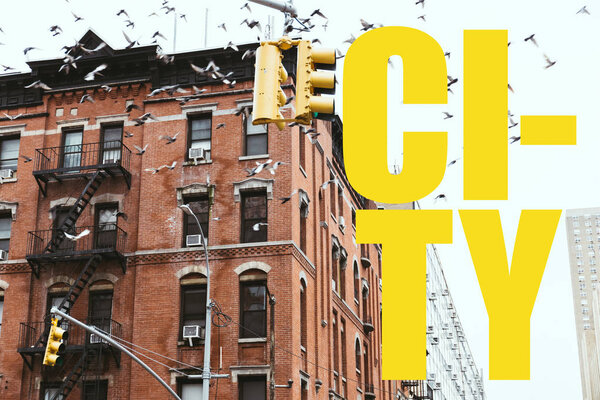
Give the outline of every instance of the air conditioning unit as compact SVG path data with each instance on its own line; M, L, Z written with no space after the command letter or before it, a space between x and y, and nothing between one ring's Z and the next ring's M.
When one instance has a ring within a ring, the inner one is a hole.
M433 381L435 381L436 375L436 373L434 372L428 374L428 380Z
M193 159L196 164L198 160L204 160L205 158L205 149L203 148L190 148L188 151L188 159Z
M457 313L455 311L451 311L453 312L450 312L450 317L453 318L457 318Z
M0 169L0 178L4 179L11 178L13 177L14 171L11 169Z
M454 335L453 336L453 332L449 331L448 333L447 331L447 338L449 339L453 339Z
M474 361L473 360L469 360L469 364L470 366L474 366Z
M435 382L433 389L437 390L441 390L442 389L442 385L441 382Z
M431 292L429 296L429 300L435 300L437 299L437 295L436 292Z
M433 325L429 325L427 328L427 334L433 334L434 332L434 327Z
M448 330L449 328L449 324L447 323L443 323L442 327L444 330Z
M458 380L458 374L452 374L452 375L451 379L454 380Z
M341 229L344 230L346 226L344 217L343 216L339 216L338 219L338 224Z
M189 343L190 347L193 346L193 339L201 339L204 335L204 328L202 328L198 325L186 325L184 326L183 327L183 338L189 340Z
M432 337L432 344L435 345L439 344L439 338L437 337Z
M0 250L0 261L4 261L8 260L8 252L4 250Z
M452 365L450 364L446 364L446 370L448 371L452 371Z
M450 309L454 309L453 303L448 303L448 304L447 308Z
M467 371L467 367L466 366L462 366L461 369L462 372L466 372Z
M197 234L193 235L187 235L186 238L186 246L188 247L197 246L201 246L203 245L202 238L200 234Z
M89 341L91 344L106 343L108 342L99 336L95 334L90 334Z
M444 289L442 292L443 297L444 296L448 296L449 294L449 293L448 289Z
M452 350L458 350L458 348L459 348L457 343L452 343L452 347L451 345Z

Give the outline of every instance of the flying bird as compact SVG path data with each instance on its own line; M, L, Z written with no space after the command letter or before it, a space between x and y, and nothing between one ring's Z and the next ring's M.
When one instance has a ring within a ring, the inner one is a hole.
M226 32L227 32L226 24L225 23L222 23L216 27L222 29Z
M226 125L226 123L219 123L216 127L217 130L225 127Z
M447 164L447 167L449 167L455 164L456 164L457 161L461 159L460 157L451 161Z
M329 180L325 182L321 185L321 189L324 190L325 190L330 183L332 183L336 185L338 184L338 182L337 178L335 178L330 180Z
M260 222L255 224L252 227L253 231L259 231L261 226L266 226L269 224L267 223Z
M510 142L509 144L512 144L520 140L521 138L521 136L512 136L509 138Z
M71 10L71 13L75 19L74 23L75 21L75 23L79 21L85 19L77 15L73 12Z
M255 57L256 51L256 50L249 49L245 51L242 56L242 60L246 59L247 58Z
M160 140L165 139L167 140L167 143L165 144L170 144L176 141L177 136L181 133L179 132L177 132L174 136L164 135L159 136L159 138Z
M19 156L25 160L24 163L27 163L33 160L32 158L25 155L23 155Z
M293 196L298 193L298 190L294 190L289 196L285 197L278 198L281 200L281 204L285 204L286 202L290 201Z
M248 168L243 169L248 173L247 177L253 176L259 173L269 165L272 161L271 159L270 159L265 162L261 163L257 162L256 163L257 166L252 169Z
M419 0L414 4L416 5L421 4L422 6L422 8L424 8L425 2L425 0Z
M262 33L262 28L259 22L255 20L251 20L245 19L239 24L242 25L245 23L250 29L257 27Z
M310 15L310 17L317 15L325 19L329 19L319 10L321 9L315 9Z
M444 116L445 115L444 119L449 119L453 117L453 115L447 112L443 112Z
M353 34L350 34L350 38L349 38L342 42L342 43L346 43L353 44L356 39Z
M153 39L157 37L159 37L163 39L163 40L167 40L167 38L158 31L156 31L152 36Z
M278 161L266 167L267 170L273 175L275 174L278 167L287 163L282 161Z
M143 148L139 147L140 146L134 145L134 147L137 151L138 149L138 153L134 153L137 155L143 155L146 151L148 147L149 144L146 144Z
M20 117L24 115L21 113L15 116L12 116L5 113L2 113L6 116L5 117L12 121L13 120L20 118Z
M426 21L425 16L427 15L422 15L418 17L418 19L422 19L425 23Z
M53 33L53 36L56 36L62 33L63 31L61 27L57 25L54 25L49 28L49 31Z
M242 9L246 8L248 11L249 12L251 13L252 11L250 7L248 2L247 2L241 7L239 8Z
M449 59L450 59L451 53L452 52L445 52L444 55L446 57Z
M517 126L518 124L518 122L516 122L511 118L513 117L509 117L510 123L509 127L508 127L509 129Z
M514 92L514 90L510 84L508 84L508 88L513 94Z
M107 85L102 85L101 87L104 91L108 93L112 91L112 87L111 87Z
M85 75L84 80L89 81L95 80L96 76L97 75L103 76L101 75L103 74L99 73L107 68L107 64L101 64L92 71Z
M38 48L34 47L27 47L23 50L23 54L26 55L27 55L27 53L33 50L39 50Z
M91 103L96 103L91 95L86 93L81 98L79 102L81 104L87 101Z
M535 34L533 34L529 36L524 39L525 42L530 41L537 47L539 47L539 46L535 39L534 38Z
M126 24L127 29L129 27L131 27L133 29L135 27L135 23L132 21L128 19L124 21Z
M141 111L142 109L141 107L132 102L132 103L126 105L125 113L129 113L134 109L136 109Z
M88 229L84 229L83 231L76 235L73 235L63 231L65 237L70 240L72 241L76 241L90 234L90 230Z
M556 63L556 61L551 61L547 55L545 53L544 56L546 62L546 66L543 68L547 69L555 65Z
M124 48L129 49L138 44L137 40L131 40L123 30L122 32L124 36L124 37L128 43L128 45Z
M48 90L51 90L51 88L47 85L39 80L38 80L24 87L27 89L32 88Z
M231 41L230 40L224 48L225 51L228 48L230 48L237 52L240 49Z
M449 75L447 76L448 82L448 87L449 87L458 82L458 78L454 78Z
M134 136L133 134L128 131L125 131L124 134L125 138L129 138Z
M436 202L436 201L441 199L446 200L447 200L446 195L444 194L440 194L438 195L434 198L434 202Z
M3 68L3 72L10 71L8 70L13 70L16 68L13 68L13 67L1 64L0 66Z
M123 9L122 9L116 14L117 16L124 15L126 16L124 17L130 18L127 12Z
M587 9L585 5L575 14L586 14L590 15L590 13Z

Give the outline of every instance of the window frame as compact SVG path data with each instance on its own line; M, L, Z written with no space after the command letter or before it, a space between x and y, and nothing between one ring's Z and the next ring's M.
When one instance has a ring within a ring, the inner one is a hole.
M186 151L185 158L186 161L190 161L189 154L189 149L192 148L193 143L199 141L204 141L208 140L210 144L208 152L208 157L205 158L204 163L212 160L213 151L212 150L212 141L213 119L213 112L202 112L200 113L188 114L187 117ZM192 140L192 127L193 121L198 120L202 120L204 119L210 121L210 130L209 128L210 135L208 139L204 139Z
M245 376L238 376L238 400L244 400L247 398L244 394L243 384L247 382L258 381L264 382L264 391L265 395L264 400L266 400L268 395L267 386L267 379L266 375L249 375Z
M240 211L241 209L240 226L241 230L240 239L240 243L251 243L264 242L268 241L268 225L260 225L258 232L262 232L264 229L264 240L247 240L246 234L247 228L252 229L252 226L258 223L268 223L268 213L269 209L268 204L268 197L266 191L262 190L253 190L251 191L244 191L240 193ZM246 220L244 215L246 208L246 199L253 197L264 197L265 203L265 217L258 219L258 218Z
M6 250L5 250L9 255L10 253L10 244L12 233L12 213L8 210L2 210L4 211L0 211L0 219L4 219L8 220L9 223L8 238L0 238L0 244L7 240ZM3 244L0 248L4 247Z
M18 168L18 163L20 147L20 143L21 133L9 133L11 134L1 135L0 138L0 169L11 169L14 173ZM19 145L17 151L17 158L8 158L6 159L2 158L2 150L4 142L9 140L19 139ZM1 165L6 161L12 161L14 160L16 164L12 167L7 167L5 168Z
M203 315L204 324L204 328L206 328L206 292L207 284L190 284L186 285L180 283L180 312L179 335L179 340L183 342L183 327L186 326L185 322L186 318L185 309L185 295L187 291L192 291L196 290L205 293L202 297L204 299L204 303L203 314L201 311L198 315ZM187 318L188 320L193 318ZM201 337L200 340L204 340Z
M252 124L252 120L249 116L251 115L251 109L248 117L242 112L243 132L243 150L244 156L254 156L265 155L269 154L269 134L268 124L261 124L256 126L261 126L261 125L265 127L265 131L260 133L248 133L248 123ZM253 154L249 154L249 148L248 141L249 137L255 136L263 136L264 134L265 140L265 147L264 152Z
M96 385L98 384L104 386L105 388L106 397L103 397L97 398L94 393L94 399L97 400L107 399L109 398L108 394L109 390L108 380L106 379L99 379L97 380L84 380L82 385L81 392L81 396L83 400L87 400L86 393L86 386ZM102 390L104 389L99 389Z
M259 280L240 281L239 284L240 323L239 338L246 339L266 338L267 336L267 287L267 281L263 279ZM246 286L259 286L264 288L264 310L259 310L245 311L244 290ZM264 332L264 336L256 336L255 334L244 328L246 316L247 312L254 313L262 313L264 314L263 332L255 332L259 334Z
M202 232L207 242L209 238L210 220L209 216L210 214L210 200L208 194L195 194L193 195L187 195L183 197L183 204L188 205L193 202L206 201L207 210L206 215L206 221L204 224L201 217L203 213L198 214L194 213L200 222L202 228ZM186 238L190 233L189 229L189 225L192 224L197 225L195 218L184 211L183 216L183 247L187 247L186 244Z
M122 159L123 134L124 130L124 122L111 122L102 124L101 123L100 130L99 156L98 160L100 164L105 164L104 156L108 152L114 152L118 151L118 162L120 163ZM121 128L121 135L119 140L117 141L121 144L117 147L105 147L106 143L117 142L113 140L105 142L105 133L106 129L110 129L112 128Z
M4 304L4 292L2 291L0 291L0 305L1 303L0 312L0 337L1 339L2 325L3 316Z

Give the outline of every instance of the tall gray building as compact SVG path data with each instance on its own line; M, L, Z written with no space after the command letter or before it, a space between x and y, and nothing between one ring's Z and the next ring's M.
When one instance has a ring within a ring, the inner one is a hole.
M566 221L569 256L576 323L582 384L583 400L600 400L600 376L599 359L600 325L598 276L597 253L600 253L600 208L566 210Z

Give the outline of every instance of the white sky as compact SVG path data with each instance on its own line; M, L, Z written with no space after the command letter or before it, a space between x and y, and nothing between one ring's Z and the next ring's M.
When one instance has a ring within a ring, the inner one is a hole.
M600 51L593 40L600 37L600 3L590 1L587 6L592 15L575 15L584 4L554 0L504 1L462 0L427 0L424 10L412 0L381 1L297 0L295 4L304 18L317 8L330 18L327 30L318 27L304 38L319 37L325 47L337 47L345 52L349 44L341 44L352 33L357 36L361 27L359 19L386 24L418 28L433 36L444 49L452 53L447 65L449 75L459 78L447 106L403 107L401 101L400 62L390 75L390 86L399 88L390 94L389 110L399 117L389 118L389 162L401 161L401 131L406 130L440 130L449 132L449 160L462 156L462 41L464 29L508 29L512 43L509 49L509 81L516 93L509 93L509 108L516 116L534 114L577 115L578 146L557 146L551 147L510 145L509 150L509 200L494 202L462 201L462 160L450 168L439 188L420 202L423 208L464 209L500 209L510 260L520 209L595 207L599 205L600 193L596 155L600 145L597 133L600 83L599 65ZM22 50L30 45L41 48L28 53L32 60L59 57L59 48L80 38L90 26L115 49L127 45L120 30L147 45L150 37L157 29L169 39L160 43L167 52L172 51L173 14L164 15L160 0L140 1L31 0L4 4L0 25L6 34L0 34L0 62L26 71ZM534 400L563 398L581 399L581 393L573 308L564 222L562 217L533 313L531 335L531 381L485 381L488 400ZM199 49L204 46L205 8L209 8L208 47L224 46L229 40L236 42L254 41L258 32L238 25L245 18L254 18L266 25L268 15L275 15L275 37L281 32L282 18L277 12L252 4L253 14L239 8L244 2L239 0L204 1L173 0L169 3L187 15L187 24L180 19L177 28L177 51ZM454 244L438 246L449 285L478 366L488 370L487 315L457 212L454 216ZM137 26L132 32L115 13L124 7ZM60 25L65 32L53 38L47 29L54 24ZM543 53L559 62L545 71ZM522 39L536 33L539 49ZM71 10L86 19L75 25ZM439 192L446 194L448 201L432 201ZM338 60L338 80L342 83L342 60ZM442 111L449 111L455 118L443 121ZM516 127L507 132L507 137L521 134ZM342 106L340 84L337 102L339 114ZM228 33L216 28L222 22L226 22ZM155 10L161 17L147 17ZM416 18L426 14L426 23Z

